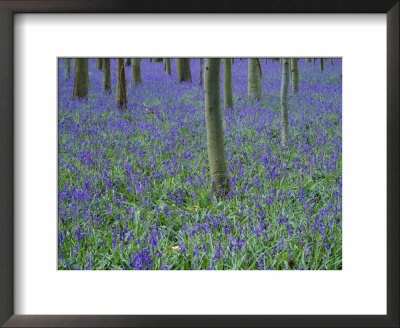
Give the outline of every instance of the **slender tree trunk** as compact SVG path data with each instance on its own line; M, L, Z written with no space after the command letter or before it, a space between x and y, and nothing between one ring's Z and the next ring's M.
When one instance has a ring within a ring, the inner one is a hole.
M171 75L171 63L170 58L164 58L164 68L167 74L170 75Z
M323 58L320 58L320 70L323 71L324 67Z
M149 58L149 62L152 62L152 58Z
M231 59L229 58L225 58L224 60L223 58L223 63L224 93L224 108L232 108L233 106L232 93L231 72Z
M313 58L313 64L317 63L316 62L316 58Z
M333 65L334 65L333 60L334 59L330 58L330 64Z
M140 84L142 82L141 79L141 64L140 66L141 59L139 58L133 58L132 63L132 78L131 83L132 83L136 85Z
M292 58L291 61L291 79L292 91L293 93L297 93L298 91L298 59L296 58Z
M234 63L234 58L232 58L232 66Z
M100 70L102 70L102 58L96 58L96 68Z
M289 61L287 58L283 58L282 71L281 94L280 92L281 114L281 146L286 147L288 140L289 129L288 124L288 111L287 98L288 94L289 72Z
M203 84L203 58L200 58L199 61L199 85L202 86Z
M282 65L282 58L279 58L279 64Z
M126 67L131 66L132 62L132 59L131 58L127 58L125 63Z
M127 107L126 87L125 70L124 63L124 59L122 58L118 58L117 61L117 83L116 102L116 106L120 109L126 109Z
M154 62L163 62L163 58L154 58Z
M73 98L86 98L88 94L88 85L89 81L88 68L88 59L86 58L75 58L74 61L75 70L74 77L74 81Z
M307 63L311 62L311 58L306 58L305 61Z
M192 81L190 69L190 59L188 58L176 58L176 65L178 82L188 81Z
M248 95L250 98L254 98L260 101L261 97L261 71L258 59L256 58L249 58L248 61Z
M208 158L213 186L212 186L214 193L220 197L225 196L230 190L230 182L227 173L224 146L224 139L222 123L222 115L220 105L220 59L216 58L206 58L205 63L205 75L204 79L205 85L205 113L207 137Z
M102 76L103 74L102 81L102 85L103 91L105 91L110 92L111 90L110 68L110 59L108 58L103 58L102 67Z
M71 59L69 58L65 58L63 59L64 67L64 77L65 79L69 79L71 74Z

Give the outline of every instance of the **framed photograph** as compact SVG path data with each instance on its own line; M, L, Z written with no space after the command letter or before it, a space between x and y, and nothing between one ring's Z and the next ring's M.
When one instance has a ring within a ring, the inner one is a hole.
M399 1L326 1L204 2L189 5L181 1L4 1L0 1L1 121L0 196L0 324L5 327L202 326L330 327L334 326L377 327L398 327L399 183Z

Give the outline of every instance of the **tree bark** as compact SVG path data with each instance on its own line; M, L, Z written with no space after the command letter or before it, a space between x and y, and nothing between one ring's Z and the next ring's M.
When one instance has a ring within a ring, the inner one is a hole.
M232 93L231 72L231 58L226 58L222 60L224 61L223 62L224 92L224 108L232 108L233 106Z
M225 158L223 129L222 124L222 115L220 105L220 58L206 58L205 63L205 75L204 79L205 85L205 113L207 137L207 143L208 155L212 184L212 188L215 194L219 197L225 196L230 190L230 182L227 173Z
M286 147L288 142L289 127L288 126L288 112L287 97L288 93L289 71L289 61L287 58L283 58L282 63L282 73L281 90L280 94L281 114L281 143L282 147Z
M190 59L188 58L176 58L176 66L178 82L189 81L191 82L192 81L190 69Z
M132 63L132 78L131 83L132 83L136 85L140 84L142 82L141 77L141 64L140 66L141 59L139 58L133 58Z
M83 98L87 97L88 93L88 84L89 80L88 69L88 59L86 58L76 58L75 60L74 58L74 63L75 69L74 80L73 99L78 98Z
M170 58L164 58L164 68L167 74L170 75L171 75L171 63Z
M102 58L96 58L96 68L100 70L102 70Z
M117 61L117 83L116 102L116 106L120 109L126 109L127 107L126 87L125 70L124 63L124 59L122 58L118 58Z
M130 66L132 63L132 59L131 58L127 58L125 63L126 67Z
M320 70L323 71L324 67L323 58L320 58Z
M333 60L334 59L330 58L330 64L333 65L334 65Z
M250 98L254 98L260 101L261 97L261 71L258 59L256 58L249 58L248 61L248 95Z
M103 74L102 83L102 87L103 91L105 91L110 92L111 90L110 68L110 59L108 58L103 58L102 67L102 76Z
M291 79L292 91L293 93L297 93L298 91L298 59L296 58L292 58L291 61Z
M71 59L69 58L65 58L63 59L64 67L64 77L65 79L69 79L71 74Z

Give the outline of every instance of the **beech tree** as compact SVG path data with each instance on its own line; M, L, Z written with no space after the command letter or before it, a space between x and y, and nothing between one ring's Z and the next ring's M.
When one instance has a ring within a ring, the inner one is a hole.
M167 74L170 75L171 75L171 63L170 58L164 58L164 68Z
M218 197L224 197L230 190L230 182L227 173L225 158L223 129L222 124L222 116L220 102L220 64L221 60L218 58L206 58L205 63L205 74L204 78L205 88L205 113L207 137L207 143L208 155L213 191Z
M203 83L203 58L200 58L199 63L199 84L202 85Z
M88 73L88 59L86 58L78 58L74 59L74 70L75 68L74 78L73 99L78 98L83 98L87 97L88 93L89 74Z
M102 87L103 91L105 91L110 92L111 90L110 68L110 59L108 58L103 58L102 63Z
M232 108L233 106L232 93L231 72L231 58L227 58L223 59L223 71L224 91L224 108Z
M102 68L102 58L96 58L96 68L101 70Z
M296 58L292 58L290 68L291 66L291 79L292 91L293 93L297 93L298 91L298 59Z
M125 70L124 59L122 58L118 58L117 61L117 81L116 102L116 106L120 109L126 109L127 107L126 87Z
M288 93L289 73L289 60L286 58L282 58L282 73L281 90L280 94L281 116L281 145L286 148L288 136L289 131L288 122L288 112L287 97Z
M137 85L141 83L141 68L140 66L141 58L133 58L132 63L132 78L131 83Z
M261 98L261 66L259 61L258 58L249 58L248 61L248 95L250 98L254 98L258 100L262 99Z
M190 59L188 58L176 58L176 66L178 82L189 81L191 82L192 81L190 69Z
M71 59L69 58L65 58L63 59L64 67L64 77L65 79L69 79L69 78L71 74Z
M330 64L333 65L334 65L333 60L334 59L330 58Z
M324 67L323 58L320 58L320 70L323 71Z

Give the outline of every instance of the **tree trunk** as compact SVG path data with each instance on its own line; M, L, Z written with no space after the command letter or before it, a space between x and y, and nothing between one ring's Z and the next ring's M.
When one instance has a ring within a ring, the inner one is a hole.
M136 85L140 84L142 82L141 79L141 64L140 66L141 59L139 58L133 58L132 63L132 78L131 83L132 83Z
M256 58L249 58L248 61L248 95L250 98L254 98L260 101L261 97L261 71L258 59Z
M167 74L170 75L171 75L171 63L170 58L164 58L164 68Z
M292 91L293 93L297 93L298 91L298 59L296 58L292 58L291 61L291 79Z
M126 87L125 70L124 63L124 59L122 58L118 58L117 61L117 83L116 102L116 106L120 109L125 109L127 108Z
M202 86L203 84L203 58L200 58L199 61L199 85Z
M231 72L231 60L230 58L226 58L224 59L223 60L223 78L224 84L224 108L232 108L233 106L232 93Z
M108 58L103 58L102 67L102 73L103 77L102 80L102 85L103 91L105 91L110 92L111 90L110 68L110 59Z
M333 65L334 65L333 60L334 59L330 58L330 64Z
M311 58L306 58L305 61L307 63L311 62Z
M316 62L316 58L313 58L313 64L317 63Z
M154 58L154 62L163 62L163 58Z
M281 111L281 143L282 147L286 147L287 143L288 135L289 131L288 122L288 112L287 97L288 93L289 71L289 61L287 58L283 58L282 63L282 74L281 91L280 95Z
M213 192L219 197L224 197L230 190L230 182L227 173L225 158L223 129L222 124L222 115L220 105L220 58L206 58L205 63L205 75L204 79L205 85L205 113L207 137L207 142L208 156L211 175Z
M74 80L73 99L78 98L83 98L87 97L88 93L88 84L89 80L88 69L88 59L86 58L76 58L75 60L74 58L74 63L75 69Z
M320 70L323 71L324 67L323 58L320 58Z
M176 66L178 82L189 81L191 82L192 81L190 69L190 59L188 58L176 58Z
M64 77L65 79L69 79L71 74L71 59L69 58L65 58L63 59L64 67Z
M96 58L96 68L100 70L102 70L102 58Z
M132 59L131 58L127 58L125 64L127 67L131 65L132 63Z

